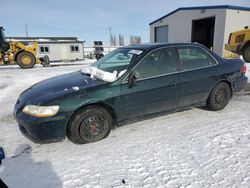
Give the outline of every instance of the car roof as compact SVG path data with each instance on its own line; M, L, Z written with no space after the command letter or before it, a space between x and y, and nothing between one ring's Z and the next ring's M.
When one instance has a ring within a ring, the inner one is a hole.
M123 47L121 48L130 48L144 50L151 50L162 47L175 46L184 46L182 45L189 46L194 46L194 45L203 47L204 49L204 46L198 43L147 43L143 44L134 44Z
M152 43L138 44L134 44L122 47L120 48L136 49L144 51L147 53L155 49L163 47L170 47L187 46L197 46L202 48L212 55L218 61L222 60L221 59L221 57L209 49L205 46L199 43L195 42L191 43Z

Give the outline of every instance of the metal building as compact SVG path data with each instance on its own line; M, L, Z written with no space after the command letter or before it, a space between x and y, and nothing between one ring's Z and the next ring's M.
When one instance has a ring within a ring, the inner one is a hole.
M160 18L150 23L150 41L153 42L198 42L203 44L214 51L221 56L225 55L224 44L227 43L229 36L231 32L243 29L245 25L250 27L250 7L245 7L225 5L220 5L218 6L212 6L190 7L179 8Z
M73 37L7 37L7 40L12 41L17 41L22 42L26 44L32 42L37 41L38 43L39 48L38 53L38 57L43 57L46 55L48 55L51 62L55 62L66 61L64 62L70 61L83 60L84 58L84 42L86 42L78 39L79 38Z

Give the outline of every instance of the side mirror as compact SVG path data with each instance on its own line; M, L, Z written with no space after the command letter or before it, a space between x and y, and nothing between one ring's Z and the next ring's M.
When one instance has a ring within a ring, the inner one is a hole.
M2 147L0 147L0 166L1 164L3 159L5 159L5 156L4 151Z
M131 88L137 84L135 83L137 78L136 74L133 72L133 71L129 74L128 79L128 88Z

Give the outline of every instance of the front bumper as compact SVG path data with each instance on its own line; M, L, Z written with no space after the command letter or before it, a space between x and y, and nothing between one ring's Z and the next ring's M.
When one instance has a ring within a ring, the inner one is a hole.
M49 117L44 117L40 118L31 116L22 112L19 112L15 114L16 122L17 120L18 124L19 128L23 135L29 139L36 143L49 143L63 140L65 138L67 126L70 115L69 113L62 113L55 115L57 116Z

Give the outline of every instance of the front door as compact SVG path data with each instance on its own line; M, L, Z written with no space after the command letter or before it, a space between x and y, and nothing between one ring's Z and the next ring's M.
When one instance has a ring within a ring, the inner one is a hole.
M134 87L129 88L127 83L122 84L122 90L123 112L123 119L132 118L137 116L141 116L158 112L165 111L176 108L178 104L178 92L179 88L178 86L179 76L176 72L176 57L174 49L170 48L160 48L152 52L136 67L133 70L137 78Z

